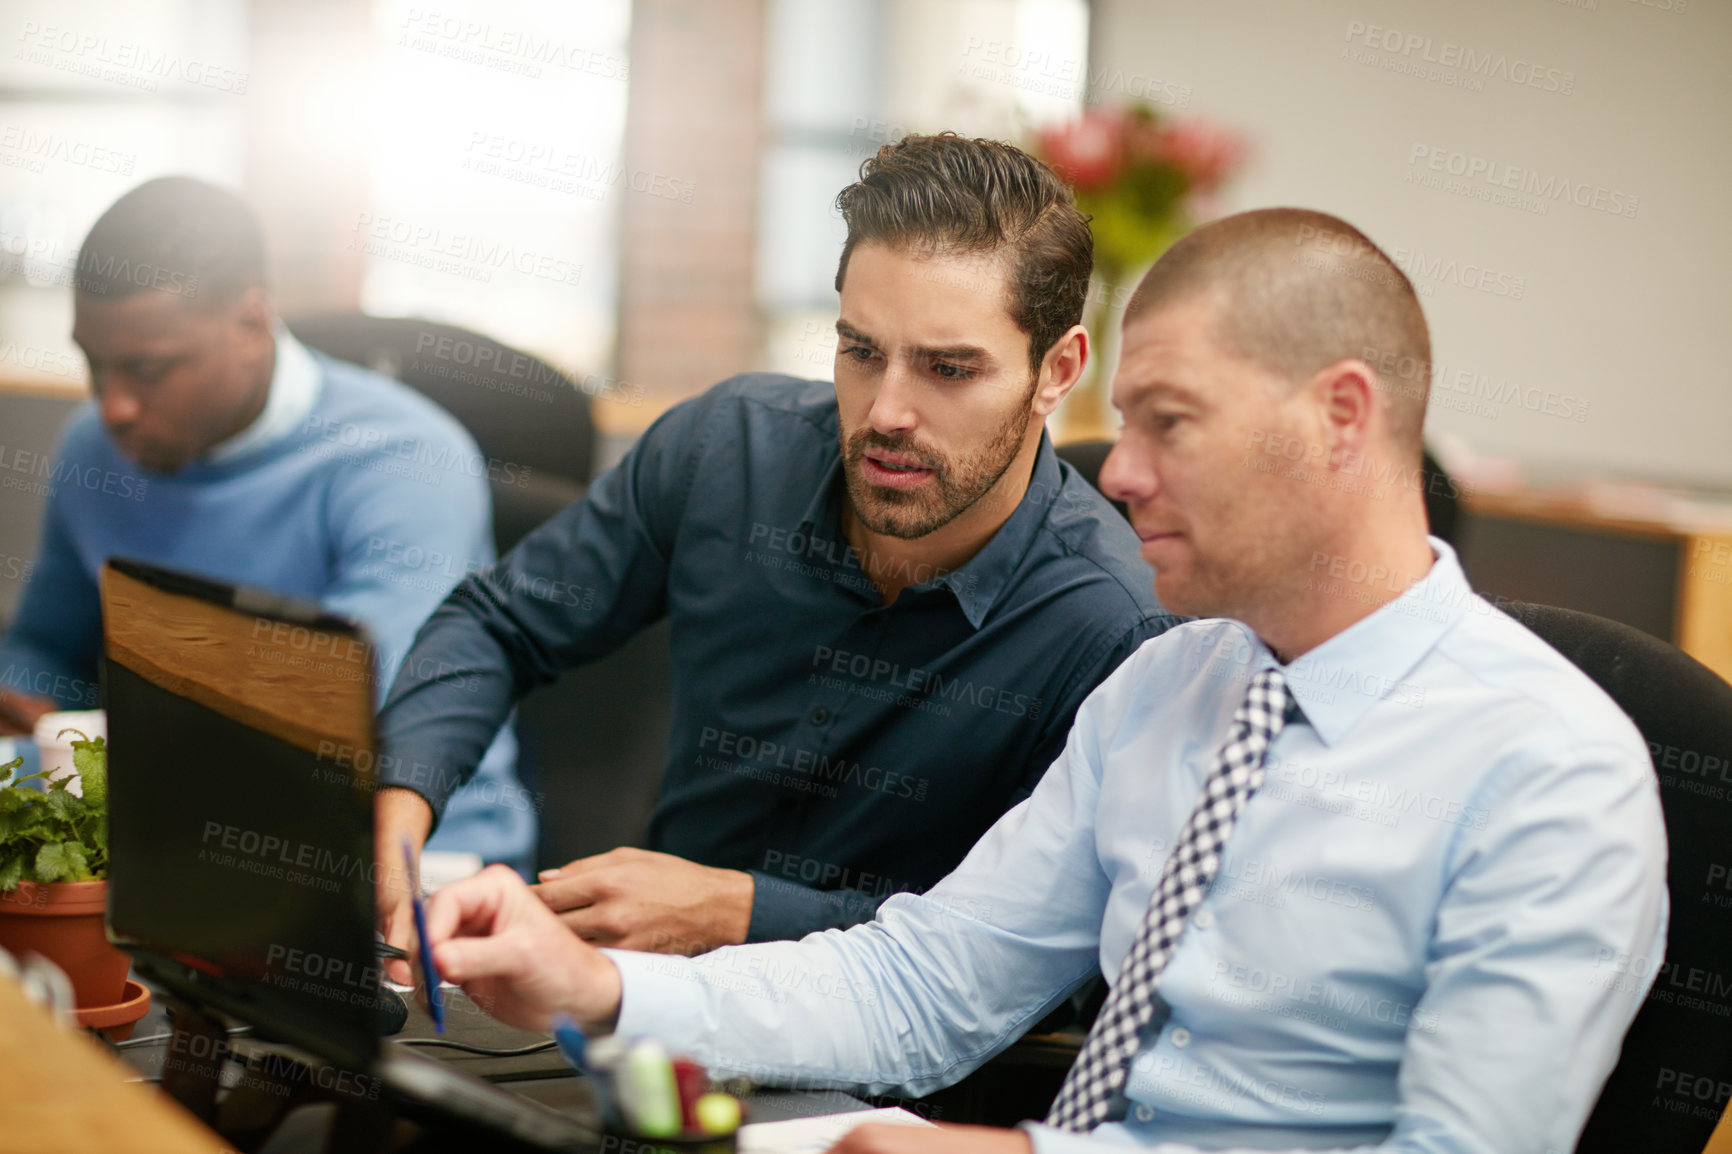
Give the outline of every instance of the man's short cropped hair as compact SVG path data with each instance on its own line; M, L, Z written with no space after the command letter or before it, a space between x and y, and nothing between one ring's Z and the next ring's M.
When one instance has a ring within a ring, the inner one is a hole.
M1125 325L1168 305L1206 293L1214 295L1213 337L1229 352L1258 363L1297 385L1327 366L1348 359L1363 359L1377 372L1379 388L1387 398L1395 443L1419 457L1432 366L1428 330L1413 284L1395 262L1357 228L1332 215L1298 208L1272 208L1237 214L1199 228L1174 244L1147 273L1126 309Z
M247 288L266 285L263 233L256 217L238 196L213 184L187 177L165 177L149 181L123 195L94 223L79 252L75 272L76 292L92 298L116 299L150 289L171 292L196 305L214 306L229 303Z
M1077 209L1071 189L1043 163L1013 146L992 140L964 138L949 132L935 135L912 135L882 147L861 165L859 181L842 190L836 204L848 228L835 282L840 292L852 251L865 240L926 255L1007 251L1011 318L1030 338L1030 364L1037 377L1045 355L1068 329L1081 322L1093 261L1093 240L1086 217Z

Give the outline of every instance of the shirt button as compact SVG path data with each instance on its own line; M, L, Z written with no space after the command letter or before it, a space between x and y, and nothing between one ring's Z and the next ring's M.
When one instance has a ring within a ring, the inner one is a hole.
M1211 911L1205 909L1200 911L1195 915L1194 922L1195 926L1201 930L1208 930L1214 925L1214 918Z
M1185 1027L1177 1027L1171 1031L1170 1039L1174 1047L1182 1049L1188 1046L1192 1036Z
M814 708L810 715L810 720L813 725L822 725L826 723L829 717L829 711L824 706Z
M1135 1110L1135 1116L1138 1121L1146 1123L1152 1121L1154 1116L1154 1112L1153 1108L1146 1104L1138 1104Z

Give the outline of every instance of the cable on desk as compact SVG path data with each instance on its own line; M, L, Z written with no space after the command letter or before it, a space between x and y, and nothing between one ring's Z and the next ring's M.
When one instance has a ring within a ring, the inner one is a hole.
M139 1038L133 1038L117 1042L107 1042L110 1047L118 1050L168 1040L174 1036L171 1031ZM250 1025L229 1027L226 1033L231 1036L248 1033L253 1029Z
M557 1042L550 1040L515 1049L492 1049L446 1039L417 1037L393 1039L399 1044L409 1046L430 1046L450 1048L486 1057L504 1058L526 1056L556 1048Z

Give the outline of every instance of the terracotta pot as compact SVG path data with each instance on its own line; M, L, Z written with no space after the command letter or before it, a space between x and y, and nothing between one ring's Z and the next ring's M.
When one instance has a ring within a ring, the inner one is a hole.
M112 1041L119 1042L130 1038L138 1021L148 1012L150 1004L150 991L139 982L126 980L124 998L119 1004L75 1010L75 1018L80 1027L99 1030Z
M0 945L20 959L25 952L36 952L58 965L66 974L74 989L76 1006L81 1009L114 1005L123 1001L130 960L107 941L105 930L106 880L93 881L43 884L24 881L12 890L0 891Z

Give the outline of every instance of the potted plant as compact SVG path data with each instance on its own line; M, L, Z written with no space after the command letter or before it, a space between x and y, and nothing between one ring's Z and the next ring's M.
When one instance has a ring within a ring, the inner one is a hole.
M0 767L0 946L19 956L33 950L62 968L73 986L80 1024L109 1027L120 1023L106 1020L124 1007L148 1003L148 994L127 981L128 958L108 942L105 931L107 852L107 789L106 746L104 738L89 739L74 729L73 758L83 796L69 790L74 778L49 779L49 770L13 780L22 757ZM24 784L41 778L45 789Z
M1116 357L1119 323L1137 277L1175 241L1212 213L1214 195L1240 166L1248 149L1239 135L1198 120L1170 120L1152 106L1141 104L1124 108L1090 107L1076 120L1040 131L1032 150L1074 189L1079 210L1090 216L1095 248L1095 281L1085 306L1085 323L1096 343L1084 381L1066 400L1057 417L1067 440L1111 436L1107 386Z

